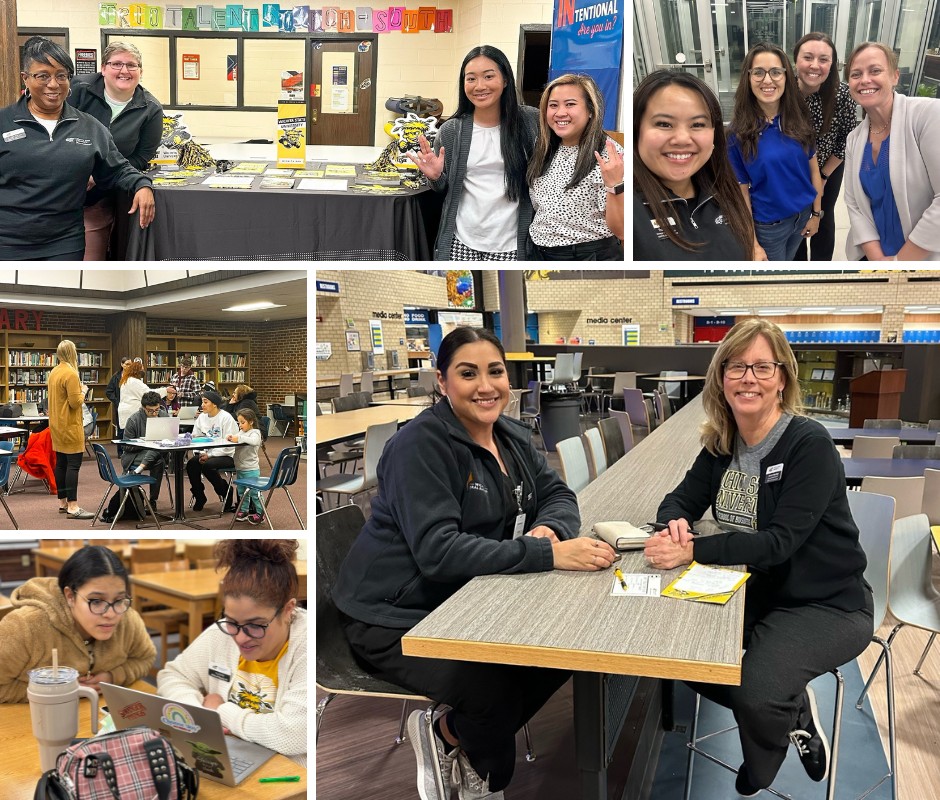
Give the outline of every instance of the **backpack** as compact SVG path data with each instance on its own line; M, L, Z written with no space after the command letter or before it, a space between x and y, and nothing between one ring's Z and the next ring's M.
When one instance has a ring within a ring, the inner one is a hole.
M148 728L138 727L90 738L72 745L57 757L55 768L43 774L37 785L33 800L155 800L192 800L198 796L199 774L178 758L169 740L156 731Z
M145 520L149 515L137 490L121 489L113 494L105 513L113 520L118 511L123 495L129 494L120 518L122 520L138 521Z
M23 416L22 405L18 403L8 402L0 407L0 418L17 418Z

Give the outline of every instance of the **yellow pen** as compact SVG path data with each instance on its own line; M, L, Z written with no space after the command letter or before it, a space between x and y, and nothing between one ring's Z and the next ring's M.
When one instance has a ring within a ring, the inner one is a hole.
M624 591L628 588L626 583L622 572L618 566L614 570L615 575L619 581Z

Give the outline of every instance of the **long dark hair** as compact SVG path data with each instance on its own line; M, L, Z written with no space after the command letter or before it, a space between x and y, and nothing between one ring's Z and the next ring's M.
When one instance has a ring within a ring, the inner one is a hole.
M708 160L695 177L702 186L710 186L719 207L725 216L736 240L740 243L746 254L752 254L754 239L753 219L747 208L728 159L725 134L720 105L712 90L702 81L690 73L666 70L658 70L649 74L634 91L633 102L634 149L633 159L634 190L648 202L659 228L680 248L693 252L700 248L701 244L691 243L674 231L667 218L677 216L667 189L639 157L638 144L641 122L651 98L664 87L675 85L697 93L705 103L714 132L714 148Z
M741 150L746 161L753 160L756 156L759 136L767 125L757 99L751 88L751 77L749 72L757 54L770 53L777 56L786 72L783 96L779 105L780 129L783 134L799 142L807 154L815 141L815 132L809 120L809 111L800 91L792 66L786 53L779 46L766 42L762 42L753 46L746 56L741 69L741 75L735 98L731 127L741 145Z
M92 579L104 576L115 576L123 580L125 585L125 591L129 593L129 578L128 573L121 558L105 546L95 545L89 545L83 547L75 552L65 561L58 575L58 586L64 592L64 588L69 588L73 592Z
M521 110L518 93L512 68L505 54L499 49L489 45L481 45L469 50L461 65L458 88L458 104L455 116L468 116L472 119L475 107L467 96L464 86L465 69L470 60L482 56L488 58L496 63L506 83L500 97L500 130L501 152L504 163L504 182L508 199L514 201L527 197L526 169L533 147L528 135Z
M838 74L838 58L835 44L827 34L820 32L810 32L797 41L793 49L794 67L798 60L800 48L806 43L812 41L824 42L831 49L832 55L830 70L826 80L818 90L822 108L823 120L819 134L825 134L829 132L835 109L837 94L840 82Z
M561 142L561 138L546 123L547 107L552 90L561 85L574 85L579 87L583 95L589 118L578 144L579 150L572 176L564 190L569 190L578 185L594 168L597 162L594 155L595 151L603 154L605 150L607 135L603 127L604 109L603 96L593 79L589 75L565 74L550 82L545 88L541 97L539 111L539 135L534 153L528 168L528 180L530 185L548 169Z

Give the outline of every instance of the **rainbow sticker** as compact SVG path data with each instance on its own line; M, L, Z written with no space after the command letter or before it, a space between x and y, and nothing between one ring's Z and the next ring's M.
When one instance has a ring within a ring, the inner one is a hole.
M200 726L195 724L193 718L185 708L173 703L168 703L164 705L161 717L162 722L172 728L179 731L189 733L194 733L200 731Z

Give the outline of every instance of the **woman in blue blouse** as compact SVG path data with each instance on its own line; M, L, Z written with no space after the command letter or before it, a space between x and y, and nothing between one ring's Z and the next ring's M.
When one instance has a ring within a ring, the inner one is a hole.
M729 140L729 155L743 195L754 217L756 235L755 260L793 260L802 237L812 237L818 231L822 193L822 183L815 155L815 134L809 122L807 107L801 96L793 71L783 50L769 43L759 43L746 55L736 96Z

